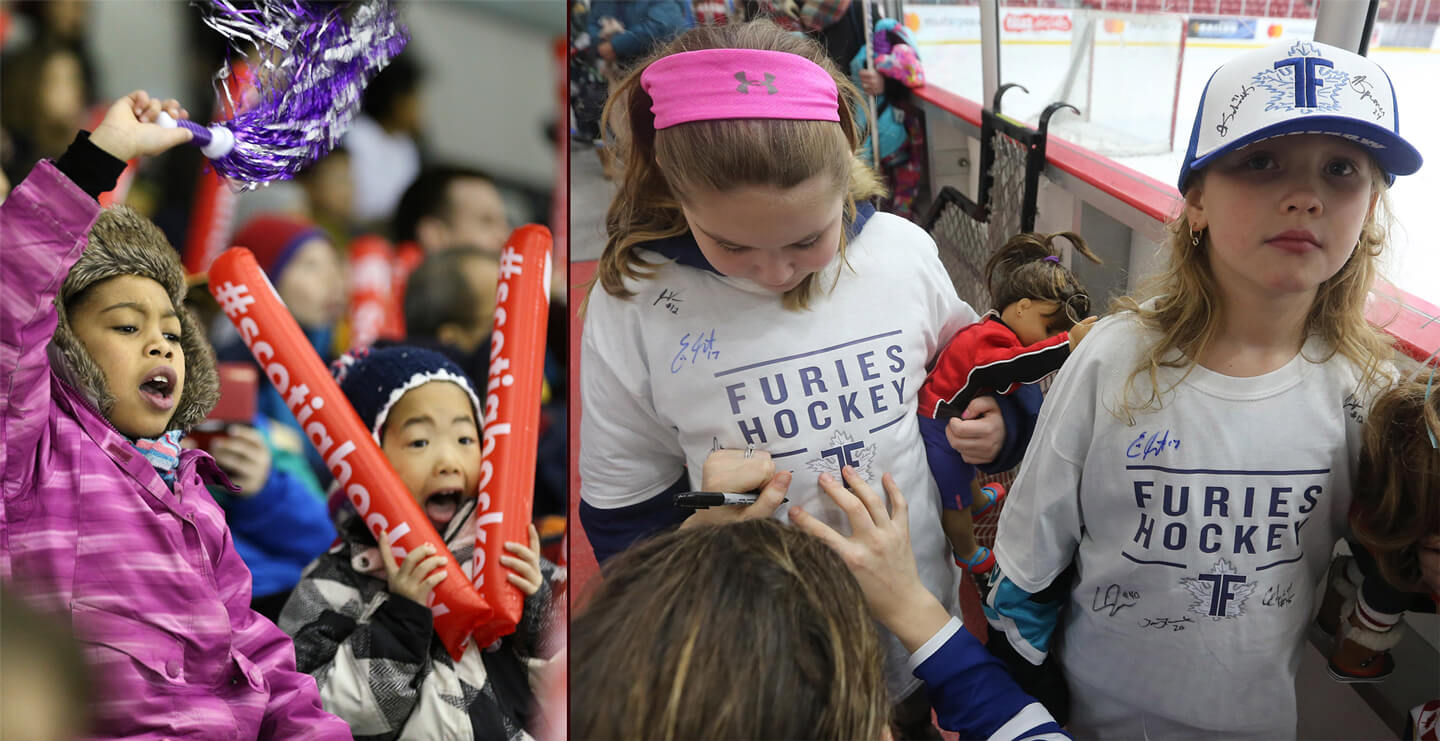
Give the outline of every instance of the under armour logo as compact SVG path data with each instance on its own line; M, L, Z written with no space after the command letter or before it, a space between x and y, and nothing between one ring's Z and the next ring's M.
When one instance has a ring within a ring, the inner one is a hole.
M1295 107L1317 108L1316 88L1324 85L1324 81L1316 74L1316 67L1334 68L1332 61L1319 57L1294 57L1273 63L1276 71L1284 67L1292 67L1294 83Z
M740 83L736 91L743 93L748 94L750 86L761 83L747 79L746 72L736 72L734 76ZM773 95L779 92L773 83L775 79L774 75L769 73L765 73L763 83L767 90L767 94Z

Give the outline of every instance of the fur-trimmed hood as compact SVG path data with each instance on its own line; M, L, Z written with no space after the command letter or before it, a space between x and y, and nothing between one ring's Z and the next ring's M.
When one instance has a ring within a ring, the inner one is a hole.
M79 341L69 323L66 306L88 288L105 279L123 275L136 275L150 278L160 283L170 298L181 322L181 347L186 359L183 391L167 428L187 430L204 419L218 401L219 385L214 353L197 321L183 304L186 288L184 273L177 254L158 227L128 207L117 206L103 210L89 232L88 246L67 276L55 302L59 322L48 350L52 366L62 378L94 405L99 412L108 418L114 404L102 370Z

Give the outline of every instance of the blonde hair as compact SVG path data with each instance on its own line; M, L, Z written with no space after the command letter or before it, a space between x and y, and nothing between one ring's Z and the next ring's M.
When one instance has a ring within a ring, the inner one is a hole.
M861 100L859 90L836 68L816 42L786 32L767 20L747 23L697 27L677 37L634 68L612 92L602 114L602 130L623 172L606 217L607 241L594 278L608 294L622 298L633 297L624 280L653 278L655 267L636 254L636 248L648 242L687 233L689 228L680 206L686 190L726 191L745 186L791 188L815 176L827 177L838 188L844 188L844 214L847 222L855 219L856 203L884 194L876 174L855 154L864 135L855 117ZM755 49L797 54L823 67L836 82L840 99L838 127L834 122L763 119L734 119L690 122L655 131L651 96L641 87L641 75L655 60L674 54L709 49ZM786 309L806 308L818 279L814 273L782 296ZM846 239L842 233L839 256L843 261Z
M1163 272L1146 284L1139 297L1123 296L1112 302L1111 311L1134 313L1145 327L1160 334L1160 339L1146 349L1124 385L1116 416L1133 425L1136 412L1161 409L1163 396L1183 382L1218 331L1221 310L1215 276L1208 257L1209 237L1205 232L1197 244L1184 210L1168 226L1168 262ZM1319 286L1303 327L1304 336L1319 336L1332 350L1324 358L1306 358L1312 362L1327 362L1336 352L1362 369L1362 387L1379 381L1379 364L1391 356L1390 340L1367 321L1363 310L1378 270L1378 259L1384 248L1387 229L1391 222L1387 185L1382 171L1372 162L1372 187L1378 198L1366 217L1356 248L1341 269ZM1185 372L1166 389L1160 389L1159 372L1161 368L1183 368ZM1136 379L1145 376L1150 395L1137 394ZM1188 187L1198 187L1204 176L1203 171ZM1141 305L1154 297L1153 308Z
M1374 556L1384 581L1403 591L1425 591L1416 545L1425 537L1440 531L1440 451L1432 447L1429 434L1440 438L1440 389L1431 389L1427 400L1425 383L1411 380L1400 384L1380 395L1369 412L1357 472L1350 522L1357 540Z
M879 637L859 586L838 555L819 539L770 518L670 532L637 544L609 561L602 581L575 616L571 624L570 719L572 736L586 739L879 739L887 726L891 708L885 682Z

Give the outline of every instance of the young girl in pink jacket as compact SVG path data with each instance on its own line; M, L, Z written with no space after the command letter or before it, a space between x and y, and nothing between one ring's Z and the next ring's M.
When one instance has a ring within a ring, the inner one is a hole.
M346 723L322 711L313 678L295 671L293 644L284 633L249 609L251 578L232 545L222 512L204 488L207 482L231 486L207 453L178 447L182 432L201 420L219 397L213 354L182 302L186 282L176 254L153 224L123 206L102 211L95 196L111 188L128 158L157 154L188 140L190 133L152 124L162 108L176 118L185 115L176 102L155 100L140 90L117 101L92 135L82 132L58 162L41 161L0 207L0 485L0 580L33 605L71 622L97 681L91 731L100 736L187 739L350 739Z

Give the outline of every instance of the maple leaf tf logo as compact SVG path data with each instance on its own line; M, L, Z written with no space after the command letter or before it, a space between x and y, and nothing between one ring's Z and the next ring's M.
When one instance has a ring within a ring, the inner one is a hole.
M1238 573L1228 561L1222 558L1217 561L1210 573L1202 573L1195 577L1181 578L1181 583L1195 599L1187 608L1192 613L1209 616L1216 620L1238 617L1244 614L1244 603L1256 585L1248 582L1248 578Z
M855 441L846 431L838 430L831 436L831 446L819 450L819 457L806 461L806 467L816 473L829 473L837 479L841 478L841 468L845 465L853 466L864 481L872 480L871 466L876 454L876 445L866 445L864 441Z

